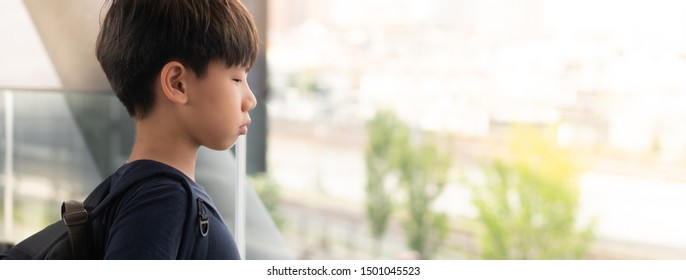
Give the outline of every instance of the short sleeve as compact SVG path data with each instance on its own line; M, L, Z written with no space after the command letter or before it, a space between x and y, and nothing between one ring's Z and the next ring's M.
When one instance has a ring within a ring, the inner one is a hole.
M172 181L159 181L147 183L129 191L122 198L113 216L105 246L105 259L124 259L128 260L151 259L161 260L166 259L176 259L182 236L187 206L187 193L181 185Z

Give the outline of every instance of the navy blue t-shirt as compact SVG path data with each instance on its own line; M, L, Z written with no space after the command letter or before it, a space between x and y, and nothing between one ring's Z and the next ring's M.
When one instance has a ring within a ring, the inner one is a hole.
M172 179L161 178L150 180L139 186L127 191L116 206L109 209L104 217L105 231L105 259L176 259L179 249L186 215L187 203L187 193L182 185ZM234 240L225 223L206 191L192 180L188 179L197 195L204 200L209 214L208 252L207 259L241 259ZM158 165L172 172L186 175L170 166L159 162L149 160L137 161L136 169L151 165ZM118 169L112 178L113 187L131 164L127 163Z

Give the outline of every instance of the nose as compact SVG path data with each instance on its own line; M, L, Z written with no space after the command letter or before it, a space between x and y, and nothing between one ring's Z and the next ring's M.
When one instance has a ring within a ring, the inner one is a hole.
M248 112L255 108L257 104L257 101L255 96L250 88L250 86L247 86L247 90L245 94L245 96L243 100L242 108L244 112Z

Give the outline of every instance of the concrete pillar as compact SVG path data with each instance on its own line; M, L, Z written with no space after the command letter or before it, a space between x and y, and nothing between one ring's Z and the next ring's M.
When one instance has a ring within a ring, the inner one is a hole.
M268 97L268 87L267 76L268 78L266 59L267 21L268 14L267 12L268 0L243 0L244 5L249 9L253 16L259 33L261 42L260 49L257 59L249 74L248 81L252 90L256 97L258 105L251 113L252 122L247 137L247 174L254 174L267 171L266 157L267 153L268 118L266 104Z

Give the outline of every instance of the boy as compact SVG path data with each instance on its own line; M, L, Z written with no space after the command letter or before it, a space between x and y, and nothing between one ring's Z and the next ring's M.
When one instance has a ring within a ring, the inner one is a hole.
M247 83L247 73L255 60L258 48L258 34L251 15L238 0L113 0L101 26L96 45L97 57L115 93L135 121L136 134L133 148L127 163L115 172L112 182L115 186L118 177L132 170L159 166L187 177L197 195L205 201L210 215L209 240L207 259L239 259L239 255L230 232L204 189L193 182L196 158L200 145L216 150L225 150L231 147L240 135L246 134L250 119L248 112L256 106L256 100ZM141 186L128 190L115 206L110 207L105 215L104 246L104 259L177 259L187 205L187 193L179 182L154 177Z

